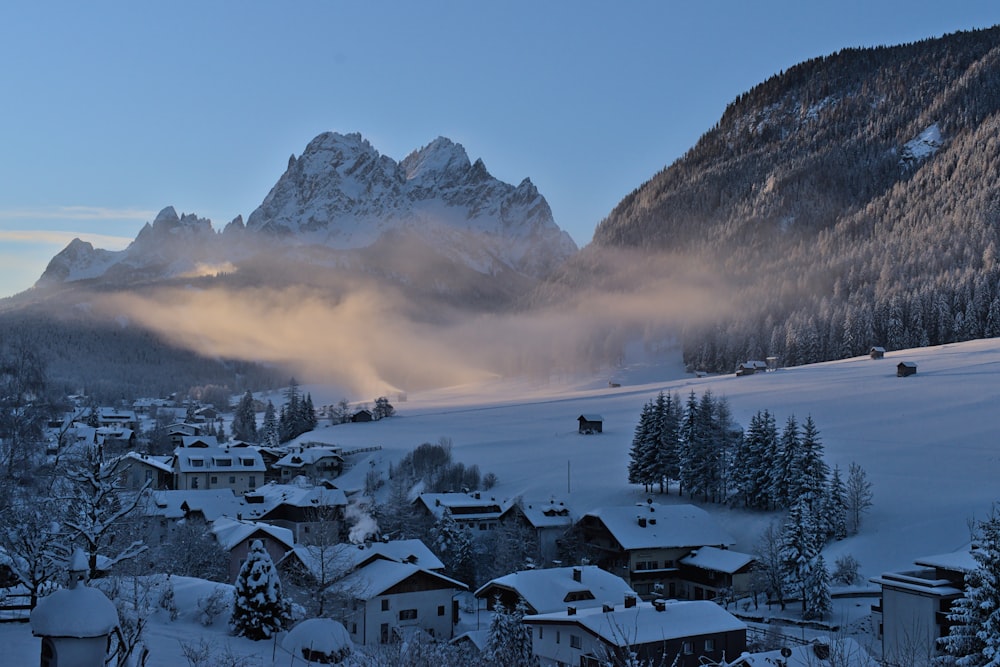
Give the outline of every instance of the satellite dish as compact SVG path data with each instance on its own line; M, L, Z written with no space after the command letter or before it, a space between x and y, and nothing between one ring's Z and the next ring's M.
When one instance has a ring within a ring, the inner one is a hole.
M792 653L791 649L787 647L783 647L780 649L780 653L782 657L787 658L791 657Z

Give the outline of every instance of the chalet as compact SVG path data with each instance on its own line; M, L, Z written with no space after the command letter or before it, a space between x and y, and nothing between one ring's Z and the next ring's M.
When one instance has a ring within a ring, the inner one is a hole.
M556 559L558 555L558 547L557 540L572 526L573 520L568 507L562 501L550 500L540 502L520 502L515 506L514 511L530 529L536 537L538 545L538 557L542 563L546 563Z
M565 666L598 667L608 664L623 664L630 659L643 664L671 664L680 667L698 667L709 661L718 662L725 658L740 656L746 650L746 625L723 608L710 601L674 601L658 600L653 603L639 602L633 597L625 597L625 603L584 608L570 605L558 612L524 616L524 622L530 629L534 654L538 657L541 667Z
M138 506L145 524L145 543L153 545L167 543L174 529L180 521L199 521L208 524L224 516L237 518L242 510L241 500L228 487L208 490L168 490L148 492Z
M298 476L304 476L313 481L324 479L333 479L340 475L344 465L344 460L340 453L341 448L329 446L314 446L310 447L299 447L274 462L273 467L279 471L281 480L286 483Z
M528 570L516 572L489 581L474 593L477 598L486 600L487 609L493 610L497 599L506 609L513 609L520 599L526 605L527 613L536 614L563 611L568 604L580 609L600 606L635 594L623 579L595 566L579 566Z
M175 448L183 445L182 439L187 436L194 436L203 434L201 425L187 423L185 422L179 422L167 426L167 434L170 440L171 446Z
M907 377L916 374L917 370L917 364L913 362L900 362L897 366L897 377Z
M638 594L651 596L662 594L670 598L680 597L688 588L680 572L680 560L701 547L710 546L725 548L734 543L733 538L719 526L709 513L693 505L660 505L649 502L635 505L598 508L584 515L578 523L587 546L599 554L597 565L622 577Z
M419 539L411 539L361 544L357 545L344 542L326 545L298 545L288 552L278 564L282 569L294 571L298 574L304 574L314 582L329 583L376 560L387 560L419 566L423 569L441 573L444 569L444 563Z
M875 346L870 349L869 355L871 359L883 359L886 351L884 347L879 346Z
M218 417L218 413L214 408L207 406L207 407L198 408L194 412L195 421L198 423L214 422Z
M98 427L122 427L135 431L139 426L139 421L135 411L110 407L101 407L97 409L96 420Z
M148 484L149 488L155 490L164 490L172 488L173 481L172 456L155 456L133 452L129 452L122 457L124 459L121 465L122 473L120 483L123 488L132 491L138 491Z
M211 531L220 545L230 556L229 571L230 581L235 581L246 559L253 541L260 540L273 561L278 562L295 546L291 531L267 524L222 517L213 522Z
M766 361L754 360L750 360L739 364L736 368L735 373L738 376L752 375L759 372L766 372L768 369L768 364Z
M204 443L215 439L210 436L185 436L184 441L190 444L175 449L172 464L174 475L174 489L208 489L227 487L239 494L254 490L263 482L265 467L259 452L252 448L234 448L211 446Z
M603 418L601 415L593 414L581 415L578 418L578 433L584 434L603 433Z
M258 521L285 528L291 531L296 542L307 542L321 533L326 537L333 536L345 538L344 511L348 503L343 490L321 486L306 486L269 483L244 495L241 517Z
M470 493L421 493L413 503L418 509L435 520L441 519L448 510L458 525L472 530L475 537L496 529L500 522L508 517L515 504L513 501L505 499L498 501L495 497L485 496L479 491Z
M370 422L374 420L374 415L370 410L364 409L360 409L351 415L351 422L354 423Z
M928 659L940 654L938 640L948 634L951 624L946 617L955 601L963 595L965 575L979 566L969 550L957 552L917 559L913 570L886 573L870 580L882 587L881 603L872 607L872 628L877 638L881 638L883 655L888 660L902 663L914 658Z
M679 576L685 588L680 597L697 600L731 596L739 597L751 591L751 572L757 559L752 555L705 545L679 560Z
M458 620L458 607L457 594L468 590L467 586L438 572L422 568L415 564L377 558L355 570L329 587L328 591L346 600L341 615L353 641L358 644L373 645L388 643L416 631L422 631L438 639L449 640L453 638L453 629Z

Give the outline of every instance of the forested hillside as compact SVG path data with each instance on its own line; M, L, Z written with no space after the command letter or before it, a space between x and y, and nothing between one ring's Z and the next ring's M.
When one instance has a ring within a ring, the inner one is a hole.
M878 344L894 349L1000 335L1000 290L997 257L1000 192L1000 27L893 47L846 50L799 64L734 99L721 118L687 154L628 195L599 226L583 260L610 249L639 248L658 253L699 257L736 289L730 314L710 324L688 324L684 333L685 358L693 367L729 371L741 360L776 354L787 366L859 354Z

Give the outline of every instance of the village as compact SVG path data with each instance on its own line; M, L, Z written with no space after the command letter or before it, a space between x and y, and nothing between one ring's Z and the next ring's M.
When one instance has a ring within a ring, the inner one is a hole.
M220 593L196 598L197 611L205 625L228 623L238 582L249 561L267 560L290 602L285 623L263 637L283 646L285 661L273 664L367 664L346 660L417 641L449 647L458 664L604 665L915 665L939 652L938 640L949 633L948 610L962 596L964 576L977 566L969 549L947 554L913 554L913 567L840 588L840 596L864 612L850 621L866 625L867 646L846 632L844 617L802 621L797 599L771 600L761 575L760 554L733 549L738 540L708 510L673 498L668 505L650 497L627 505L600 505L581 511L557 492L546 496L503 495L472 478L475 488L427 491L415 483L401 508L391 500L393 482L380 472L381 445L347 447L332 444L338 428L321 427L276 447L230 439L224 436L234 417L206 406L158 406L178 419L165 427L172 454L142 453L136 434L148 430L151 401L137 401L130 408L98 407L73 413L80 420L50 424L61 455L78 448L103 451L102 467L113 475L114 487L133 509L121 519L132 537L140 537L160 600L145 610L148 615L164 614L170 580L215 582L207 590ZM120 623L97 623L100 641L59 630L58 614L42 595L38 614L20 603L17 568L6 567L3 620L29 620L45 665L67 664L55 656L76 654L73 643L108 646ZM98 590L123 564L66 577L66 563L43 591ZM496 663L498 624L511 618L524 632L521 657ZM128 660L119 664L167 664L138 638L118 638L128 648ZM592 412L577 415L574 431L591 443L601 439L604 417ZM336 422L364 425L391 418L363 408ZM458 556L468 547L474 559L492 560L494 567L469 565ZM215 664L222 658L207 651L189 664ZM166 554L188 552L202 557L196 564ZM404 527L385 531L402 513ZM4 553L11 566L20 554Z

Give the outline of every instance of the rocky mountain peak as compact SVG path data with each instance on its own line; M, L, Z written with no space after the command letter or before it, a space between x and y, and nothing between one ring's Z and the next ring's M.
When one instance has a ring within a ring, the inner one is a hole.
M461 146L444 137L438 137L428 145L408 155L400 164L407 180L417 182L434 182L448 177L463 174L471 168L471 164L465 149ZM482 161L477 159L477 164L482 165Z

